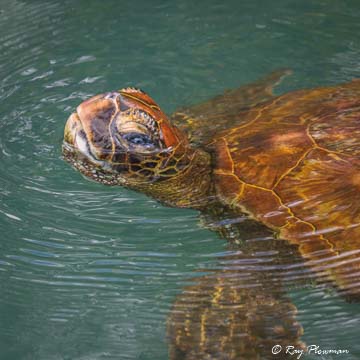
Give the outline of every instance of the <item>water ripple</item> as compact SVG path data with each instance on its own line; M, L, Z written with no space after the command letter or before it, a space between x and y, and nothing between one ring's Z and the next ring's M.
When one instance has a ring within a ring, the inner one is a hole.
M260 281L270 275L273 287L282 284L298 309L297 317L305 329L304 341L330 347L336 344L359 351L357 344L359 322L358 309L344 302L338 293L325 285L327 279L324 271L320 277L324 283L319 285L309 266L317 266L319 271L352 262L355 252L348 252L330 262L307 262L295 257L292 248L277 247L268 233L244 234L239 246L229 245L214 232L200 226L197 211L169 209L144 196L124 189L104 187L86 180L66 165L61 157L61 144L65 119L81 101L97 93L128 86L142 87L153 94L168 113L181 105L199 102L223 91L254 79L276 68L289 67L295 69L295 75L281 89L342 82L360 74L358 37L360 9L349 2L334 5L330 0L315 5L301 4L293 10L285 0L277 7L264 5L262 10L253 2L227 4L210 1L206 8L189 1L174 3L163 1L143 2L140 13L134 3L122 4L112 0L106 5L81 1L41 1L13 0L0 4L0 238L0 314L2 321L0 339L3 359L117 359L120 353L122 359L167 359L166 320L177 299L192 293L204 297L231 284L233 292L258 288ZM201 222L212 230L245 224L244 217Z

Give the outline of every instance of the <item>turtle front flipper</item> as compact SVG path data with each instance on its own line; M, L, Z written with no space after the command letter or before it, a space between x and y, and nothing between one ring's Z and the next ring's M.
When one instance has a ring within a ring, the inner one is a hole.
M269 359L274 358L273 349L283 349L276 358L281 359L292 358L285 352L286 347L290 345L297 349L303 349L304 345L299 339L303 329L296 320L296 308L288 297L275 284L259 282L252 286L243 278L247 275L235 270L221 270L195 280L195 284L185 288L174 304L168 323L168 335L170 339L170 360L226 359L230 360L245 359Z
M216 96L208 101L192 106L178 109L172 114L170 118L172 122L182 130L186 131L191 136L191 140L195 143L201 143L211 139L214 134L218 132L241 124L242 120L241 114L247 111L251 108L273 98L273 88L280 83L282 79L292 73L289 69L280 69L257 81L240 87L236 89L227 90L221 95Z
M299 350L304 349L305 345L300 339L302 328L296 319L297 308L286 295L282 282L286 277L286 261L294 261L293 247L287 243L272 239L268 230L249 220L241 220L241 227L230 223L237 219L229 218L222 220L217 220L210 225L230 241L234 251L229 251L228 255L220 259L216 269L208 271L207 275L194 279L192 285L185 287L177 297L168 320L168 336L170 343L170 360L199 360L210 359L214 360L263 359L281 359L292 358L286 351L286 347L290 345ZM260 253L269 253L264 262L259 262L258 255ZM252 238L248 240L244 239L243 233Z

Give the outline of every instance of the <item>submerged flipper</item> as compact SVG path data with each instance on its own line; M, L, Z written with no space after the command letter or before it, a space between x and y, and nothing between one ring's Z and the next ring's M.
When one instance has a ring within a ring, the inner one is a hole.
M191 138L192 142L199 143L205 142L209 139L217 132L232 127L241 123L241 118L240 114L259 104L269 100L274 97L273 92L273 88L280 83L284 77L291 74L291 70L283 69L274 72L263 78L253 83L234 89L225 91L224 94L215 97L205 102L189 107L180 108L171 115L171 121L181 129L189 133Z
M177 296L168 320L168 335L170 343L170 360L222 360L287 359L292 357L284 351L289 344L301 350L306 346L300 339L302 328L296 319L297 309L285 292L283 282L286 277L286 263L295 259L294 249L288 243L273 239L268 230L249 220L239 219L241 226L231 224L238 219L228 218L223 220L216 219L210 226L228 240L233 250L220 259L216 269L208 271L208 275L202 276L193 280L193 284L184 288L181 294ZM275 356L271 349L278 344L284 349ZM246 240L242 235L245 233L252 238ZM264 258L260 259L258 254L263 254Z
M299 339L303 329L296 320L296 308L282 290L278 288L274 282L265 282L253 279L253 284L247 282L245 278L250 275L247 271L243 274L239 271L223 270L197 279L193 285L185 288L183 292L177 299L173 307L171 317L168 323L168 334L171 340L170 345L170 360L177 360L223 359L232 360L244 359L248 360L275 358L272 354L272 348L278 344L285 349L290 343L297 349L302 349L305 345ZM288 355L283 352L278 355L275 359L286 359Z

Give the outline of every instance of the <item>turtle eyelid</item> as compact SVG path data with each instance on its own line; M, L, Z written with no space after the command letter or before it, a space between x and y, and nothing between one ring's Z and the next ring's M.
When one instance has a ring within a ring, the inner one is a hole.
M132 132L123 135L121 136L129 142L135 145L148 146L155 145L150 136L146 134L136 132Z

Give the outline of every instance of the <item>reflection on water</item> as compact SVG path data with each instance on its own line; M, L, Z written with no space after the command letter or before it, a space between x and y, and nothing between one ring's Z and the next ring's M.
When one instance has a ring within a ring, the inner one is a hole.
M234 88L263 76L277 68L293 68L294 74L277 91L344 82L360 75L357 59L360 9L356 1L335 2L327 1L316 4L283 1L274 9L270 3L256 2L217 4L211 1L205 6L186 1L175 5L164 1L121 4L115 1L93 4L83 1L40 1L0 2L0 226L1 230L0 277L1 290L0 305L0 343L3 359L168 359L167 321L170 313L169 331L177 333L182 344L192 347L194 354L210 349L214 352L227 348L240 337L247 344L250 329L265 343L268 336L281 338L281 328L285 323L294 339L329 349L350 349L350 355L340 358L357 359L360 352L358 343L359 309L358 304L348 304L331 288L316 284L312 274L295 255L293 247L275 242L256 227L234 234L241 240L242 248L219 239L219 235L200 226L197 211L166 208L146 197L120 188L109 188L85 180L61 160L61 145L65 119L82 100L98 93L132 85L142 87L152 94L168 114L178 107L202 102L228 88ZM265 315L277 308L285 316L260 324L265 332L260 336L253 300L257 296ZM265 286L264 298L259 297L255 286L251 297L244 298L243 289L259 282ZM170 342L174 356L181 356L183 349ZM184 318L199 319L191 323L186 334ZM202 219L206 226L219 226L212 219ZM269 308L274 292L278 301ZM300 339L295 338L301 332L300 323L305 333ZM270 286L281 280L283 287Z

